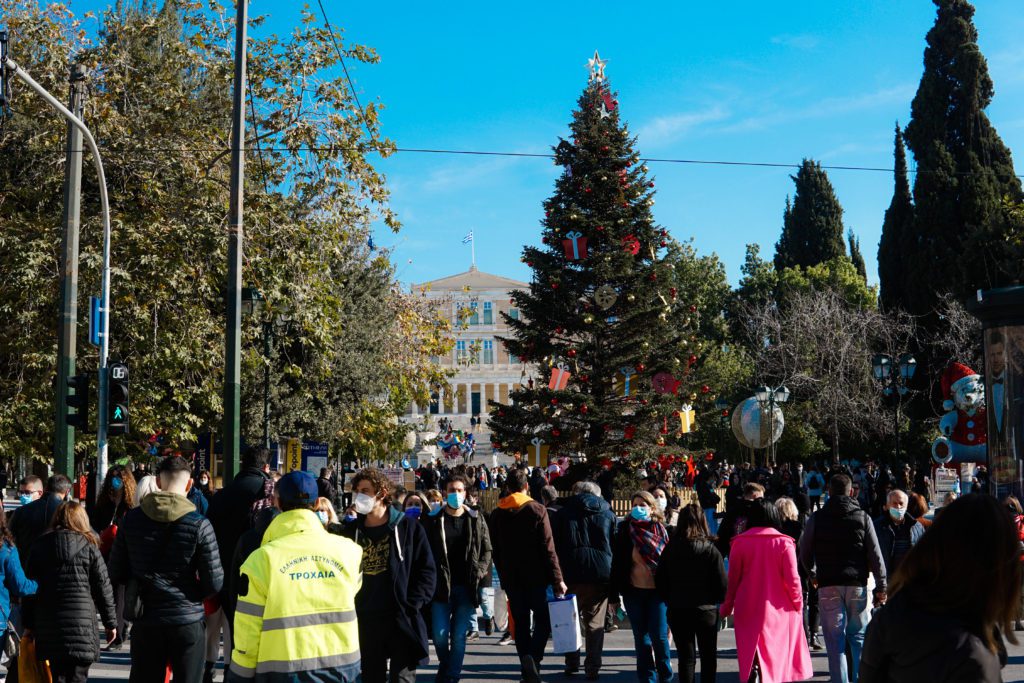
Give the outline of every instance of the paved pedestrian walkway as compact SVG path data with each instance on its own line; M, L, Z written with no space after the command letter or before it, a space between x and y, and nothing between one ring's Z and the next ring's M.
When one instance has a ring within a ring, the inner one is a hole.
M514 683L519 680L518 659L513 646L497 646L498 634L488 637L482 633L479 641L469 643L462 683L491 683L509 681ZM609 683L630 683L635 681L635 652L630 630L624 628L606 636L604 663L600 680ZM127 644L123 650L116 652L104 652L100 662L91 669L89 680L101 682L127 680L129 670L129 652ZM738 679L733 630L727 629L720 634L718 660L719 671L716 681L721 682L736 683ZM562 657L548 653L542 665L542 678L549 683L574 681L582 683L585 678L580 674L567 678L562 672ZM1024 682L1024 646L1008 645L1010 664L1002 671L1005 683ZM823 652L813 654L815 677L812 681L827 681L827 661ZM419 669L416 680L433 681L434 666ZM222 673L218 670L216 681L222 681ZM673 649L673 669L677 666Z

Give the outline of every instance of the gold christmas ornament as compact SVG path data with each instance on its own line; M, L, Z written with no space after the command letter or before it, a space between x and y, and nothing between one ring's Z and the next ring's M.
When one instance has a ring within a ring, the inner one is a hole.
M590 324L594 322L594 316L590 314L586 314L583 318L583 322L586 324Z
M629 295L628 293L626 298L628 302L633 303L635 300L635 295L631 293Z

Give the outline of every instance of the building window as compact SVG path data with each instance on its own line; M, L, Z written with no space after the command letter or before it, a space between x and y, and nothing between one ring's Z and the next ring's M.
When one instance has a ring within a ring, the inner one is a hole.
M509 355L509 361L508 361L510 365L514 365L519 364L519 360L517 356L514 354L510 352Z
M519 320L519 310L516 308L510 308L508 312L508 317L515 320Z
M488 301L483 303L483 325L489 325L493 324L492 302Z
M467 342L464 340L457 340L456 343L456 363L461 363L465 362L468 358Z
M429 406L429 412L431 415L435 415L439 414L440 410L440 396L438 391L432 391L431 394L431 398Z
M478 305L475 301L470 304L470 308L469 325L480 325L479 320Z
M484 340L483 343L482 364L490 365L494 363L493 340Z

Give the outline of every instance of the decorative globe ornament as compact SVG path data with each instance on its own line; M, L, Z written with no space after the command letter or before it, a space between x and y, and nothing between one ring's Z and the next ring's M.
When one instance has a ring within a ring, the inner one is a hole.
M749 448L756 449L763 449L778 441L784 430L785 422L782 409L778 405L764 406L754 397L750 397L737 405L733 411L731 421L732 430L739 443ZM769 420L769 412L773 414Z

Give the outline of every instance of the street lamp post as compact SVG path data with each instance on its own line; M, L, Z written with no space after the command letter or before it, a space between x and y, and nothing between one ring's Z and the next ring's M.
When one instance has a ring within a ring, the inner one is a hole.
M262 326L264 369L263 404L263 443L265 448L270 448L270 375L272 322L264 319ZM265 298L257 288L251 287L245 287L242 291L242 313L244 317L249 317L257 314L264 308Z
M886 354L876 354L872 359L872 371L874 379L881 385L883 395L887 397L895 397L894 425L895 439L895 457L897 464L900 459L900 422L902 397L909 392L907 385L915 374L917 361L910 353L904 353L895 359Z
M756 388L753 395L760 405L763 413L767 411L770 431L770 438L766 456L766 460L770 457L772 464L775 464L774 412L776 405L785 404L789 399L791 394L789 390L785 385L781 385L773 389L765 385Z

